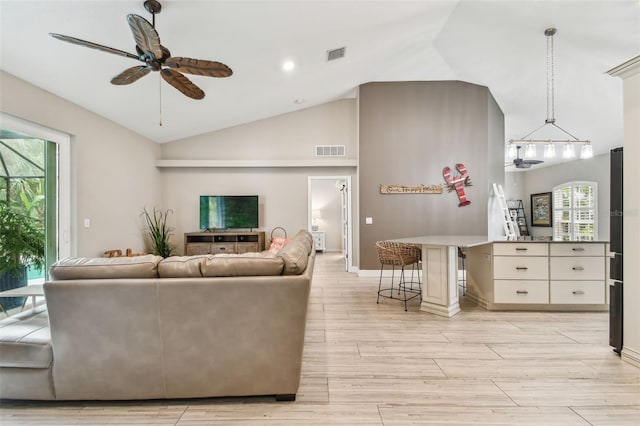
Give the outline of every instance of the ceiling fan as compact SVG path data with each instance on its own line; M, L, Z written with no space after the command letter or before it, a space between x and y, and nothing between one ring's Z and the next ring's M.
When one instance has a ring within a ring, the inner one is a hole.
M521 146L517 145L519 146L516 146L517 151L516 158L513 159L513 164L514 164L516 168L526 169L531 168L532 165L536 165L544 162L545 161L541 160L522 159L519 154L520 152Z
M152 71L159 71L164 80L185 95L194 99L203 99L206 93L181 73L215 77L230 77L233 72L228 66L220 62L182 57L172 57L170 51L161 44L159 36L155 28L155 14L161 12L161 4L155 0L146 0L143 5L147 11L152 14L153 24L148 22L145 18L135 14L127 14L127 20L132 32L136 45L136 54L105 46L65 35L50 33L51 37L71 43L138 60L146 64L126 69L111 80L113 85L124 85L131 84Z

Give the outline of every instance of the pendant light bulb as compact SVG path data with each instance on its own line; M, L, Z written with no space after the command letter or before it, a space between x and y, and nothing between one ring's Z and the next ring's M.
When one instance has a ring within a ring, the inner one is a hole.
M567 143L564 145L562 157L564 159L570 159L575 157L575 152L574 148L573 143Z
M527 146L525 153L525 158L532 158L536 157L537 153L536 146L534 143L529 143Z
M592 147L590 143L586 144L584 144L581 149L580 159L585 159L592 158L593 154Z
M511 157L516 157L516 148L515 144L510 143L508 146L508 156Z
M544 158L554 158L556 154L555 149L555 145L552 143L548 143L545 145L544 152Z

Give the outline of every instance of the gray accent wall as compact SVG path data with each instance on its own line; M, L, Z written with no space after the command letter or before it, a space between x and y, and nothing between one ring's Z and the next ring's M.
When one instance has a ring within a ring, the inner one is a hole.
M491 197L491 183L504 183L504 116L487 87L456 81L440 82L388 82L363 84L359 90L359 147L360 269L369 270L379 269L379 264L375 250L375 241L411 236L430 235L489 235L497 231L496 216L489 213L495 210ZM421 185L444 184L443 168L448 166L455 172L455 163L463 163L467 168L473 186L464 188L471 205L460 207L457 193L445 190L443 194L379 194L379 184ZM373 218L373 224L365 225L365 217Z

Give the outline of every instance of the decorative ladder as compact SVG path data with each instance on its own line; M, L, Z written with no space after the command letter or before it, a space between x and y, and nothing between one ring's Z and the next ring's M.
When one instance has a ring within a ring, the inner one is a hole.
M499 202L502 215L504 229L507 240L516 240L520 236L519 229L513 221L510 211L505 198L503 190L502 185L493 183L493 190Z

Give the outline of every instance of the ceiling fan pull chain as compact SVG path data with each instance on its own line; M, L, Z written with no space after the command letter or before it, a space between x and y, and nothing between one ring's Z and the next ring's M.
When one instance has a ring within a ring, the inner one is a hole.
M163 126L162 119L162 80L159 74L159 126L161 127Z

